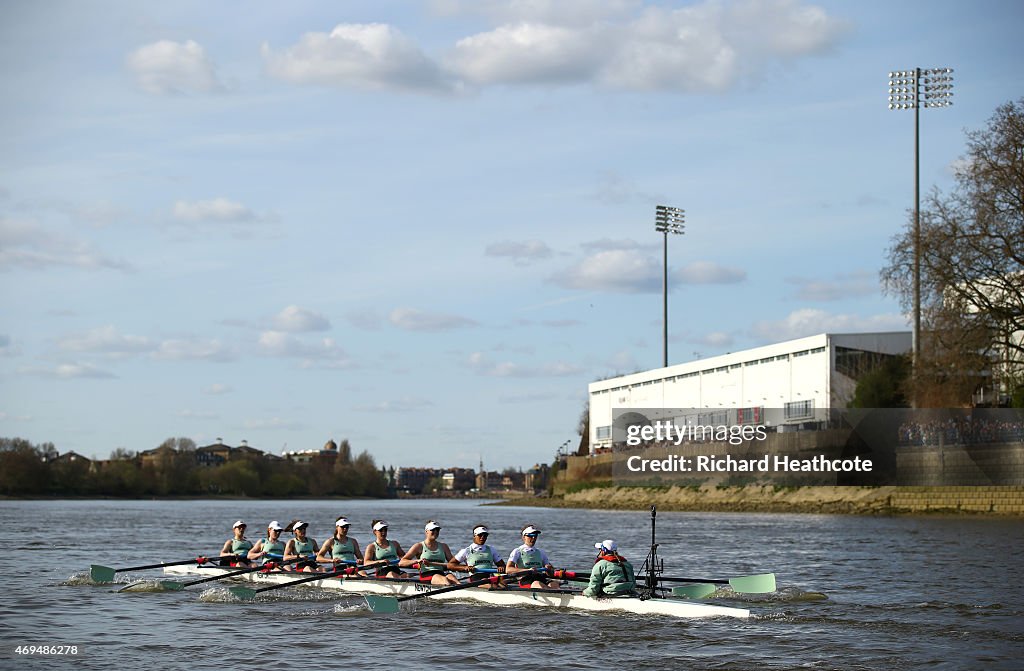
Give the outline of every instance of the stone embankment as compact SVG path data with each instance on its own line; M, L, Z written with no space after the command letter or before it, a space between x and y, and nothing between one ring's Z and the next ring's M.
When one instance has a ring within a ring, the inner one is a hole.
M758 485L728 487L706 485L699 487L646 488L642 487L594 487L549 498L509 500L506 504L599 509L645 509L655 504L660 510L729 512L768 512L878 515L936 513L1024 516L1024 487L1014 486L934 487L828 487L824 486L783 488Z

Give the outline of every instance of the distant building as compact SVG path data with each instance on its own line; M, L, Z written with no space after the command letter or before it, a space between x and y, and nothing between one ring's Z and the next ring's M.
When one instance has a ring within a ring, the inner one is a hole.
M852 396L859 378L879 365L885 358L904 354L911 349L911 334L907 332L850 334L823 334L594 382L589 385L590 452L603 451L612 447L613 411L625 409L673 409L702 411L675 418L675 424L737 424L754 423L770 425L779 430L798 426L816 416L817 411L845 408Z

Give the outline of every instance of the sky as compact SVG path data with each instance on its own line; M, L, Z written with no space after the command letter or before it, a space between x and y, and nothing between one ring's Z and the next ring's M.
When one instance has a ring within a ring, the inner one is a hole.
M732 0L519 0L134 2L1 0L0 16L0 434L104 459L117 447L140 452L179 436L282 453L345 439L384 466L531 467L574 440L590 381L662 365L662 236L653 229L656 204L685 209L685 234L669 238L669 362L673 364L819 333L910 330L897 298L883 293L878 277L891 239L906 223L913 201L914 112L888 110L888 72L917 67L954 68L954 106L920 111L921 188L949 190L967 130L983 128L997 106L1024 96L1024 6L1021 2Z

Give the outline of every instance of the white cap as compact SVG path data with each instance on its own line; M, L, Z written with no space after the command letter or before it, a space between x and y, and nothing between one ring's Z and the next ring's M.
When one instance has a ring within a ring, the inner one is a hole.
M277 520L273 520L268 525L268 530L283 530L283 528Z
M342 517L343 518L339 518L336 522L336 527L351 526L350 522L346 518Z
M308 523L303 521L297 521L292 524L292 529L293 531L300 528L308 527Z
M595 543L595 549L601 549L610 552L616 552L618 548L617 543L613 540L609 539L599 543Z
M430 521L424 527L425 531L430 531L436 529L441 529L442 527L434 521Z
M247 526L243 521L239 520L233 524L232 528L244 527Z
M490 530L485 526L481 525L474 528L473 531L473 535L488 534Z
M530 525L523 529L522 534L523 535L531 534L535 533L540 534L541 530L532 525Z
M384 529L387 529L389 525L386 521L380 521L373 525L372 530L377 531Z

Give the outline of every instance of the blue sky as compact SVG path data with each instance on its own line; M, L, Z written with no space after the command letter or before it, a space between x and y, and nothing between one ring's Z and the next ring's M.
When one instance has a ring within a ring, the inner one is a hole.
M887 110L887 72L917 66L955 68L954 106L921 112L922 188L949 188L951 168L963 152L963 130L981 128L997 106L1024 94L1024 5L1018 2L806 2L798 0L670 2L560 0L377 2L201 2L5 2L0 9L0 432L105 459L113 449L147 450L174 435L276 451L313 448L344 437L385 465L524 467L546 460L574 433L590 381L661 364L661 236L652 230L656 203L686 209L686 235L670 239L670 363L818 333L909 329L896 300L881 293L877 277L890 239L904 223L913 197L913 112Z

